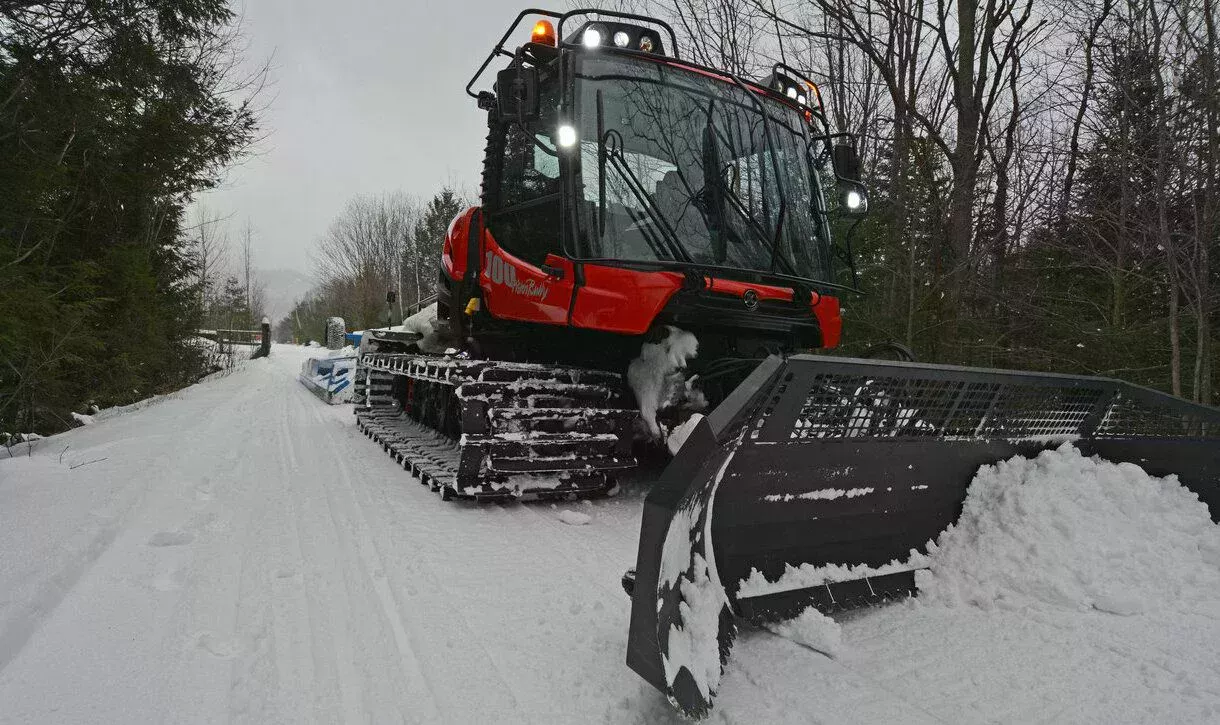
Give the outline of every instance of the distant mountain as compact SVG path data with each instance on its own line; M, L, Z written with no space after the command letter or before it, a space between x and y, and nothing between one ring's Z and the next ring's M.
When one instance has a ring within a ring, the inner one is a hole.
M297 270L283 269L261 269L255 271L255 278L265 287L267 314L273 325L290 312L296 302L304 297L314 285L311 277Z

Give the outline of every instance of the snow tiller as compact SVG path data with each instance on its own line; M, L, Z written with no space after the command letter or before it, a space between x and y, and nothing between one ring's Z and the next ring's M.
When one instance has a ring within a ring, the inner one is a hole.
M1216 509L1217 414L1113 381L809 357L809 351L836 348L841 334L840 293L856 291L849 234L833 235L835 219L861 217L869 205L852 136L831 129L819 90L804 71L777 63L764 78L748 79L681 58L674 30L654 17L598 10L524 11L517 16L465 88L488 119L480 204L457 215L440 244L435 304L393 328L364 335L354 386L359 427L405 467L448 499L596 496L612 490L617 474L670 448L679 450L647 500L633 598L629 664L691 714L706 713L737 619L783 618L811 605L829 611L911 592L912 572L885 565L927 542L956 518L968 483L980 465L1075 438L1084 450L1180 476ZM829 564L871 566L847 577ZM507 60L488 84L483 74L496 59Z
M848 272L846 246L832 244L831 218L862 215L867 203L850 137L830 132L816 86L789 67L777 64L768 78L752 82L679 59L672 29L648 17L603 11L520 13L466 87L489 120L480 205L458 214L441 242L435 305L395 327L364 335L353 397L361 430L444 497L485 500L603 495L614 488L616 475L664 448L665 436L693 413L715 404L765 357L837 346L841 325L838 293L853 287L834 280ZM475 90L485 70L497 56L510 59L487 90ZM519 26L529 37L511 53L504 44ZM531 27L520 25L527 15L541 16Z
M982 465L1072 442L1085 454L1136 464L1157 477L1173 474L1209 506L1213 520L1220 521L1220 411L1113 379L802 355L767 360L695 429L646 499L636 571L623 582L633 591L627 664L689 715L706 715L740 618L755 624L791 618L810 606L829 614L915 593L914 571L901 563L958 519L969 483Z

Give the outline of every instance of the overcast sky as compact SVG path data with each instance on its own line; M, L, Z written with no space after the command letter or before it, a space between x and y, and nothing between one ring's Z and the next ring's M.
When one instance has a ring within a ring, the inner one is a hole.
M398 190L427 197L448 181L477 193L486 118L462 89L520 6L493 0L249 0L236 5L243 15L249 65L271 58L271 80L262 121L267 138L256 147L257 154L230 171L222 188L199 199L209 211L229 216L230 235L235 237L248 219L254 230L255 261L259 267L310 270L309 254L315 241L351 195Z

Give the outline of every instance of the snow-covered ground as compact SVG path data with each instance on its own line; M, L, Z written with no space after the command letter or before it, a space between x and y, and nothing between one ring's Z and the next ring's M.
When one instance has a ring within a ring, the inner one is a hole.
M677 722L669 704L624 665L629 602L618 585L621 572L634 563L642 491L595 503L485 506L447 503L417 484L357 431L348 406L326 407L295 380L307 349L276 345L270 357L149 404L42 441L0 464L0 722L124 722ZM1069 562L1063 547L1079 547L1087 565L1054 585L1070 594L1064 602L1035 591L1026 601L1011 591L1034 578L1013 561L997 594L967 554L941 557L962 570L936 573L939 595L841 619L833 660L808 646L809 625L744 632L717 695L712 722L1220 722L1220 595L1209 567L1220 568L1205 538L1129 547L1108 564L1107 551L1064 530L1064 516L1047 521L1051 552L1031 550L1027 562ZM1126 580L1175 550L1194 547L1196 573L1172 566L1174 588L1138 587L1133 599L1108 591L1104 567L1120 566ZM1059 509L1032 494L1004 505L1032 515ZM1077 591L1105 593L1102 608L1074 606ZM1120 529L1125 537L1157 536L1132 524Z

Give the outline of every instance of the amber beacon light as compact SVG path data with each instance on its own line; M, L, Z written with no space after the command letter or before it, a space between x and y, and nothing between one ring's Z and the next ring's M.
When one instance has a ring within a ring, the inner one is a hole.
M553 24L547 20L539 20L534 24L531 34L531 42L551 46L553 47L557 45L555 30Z

